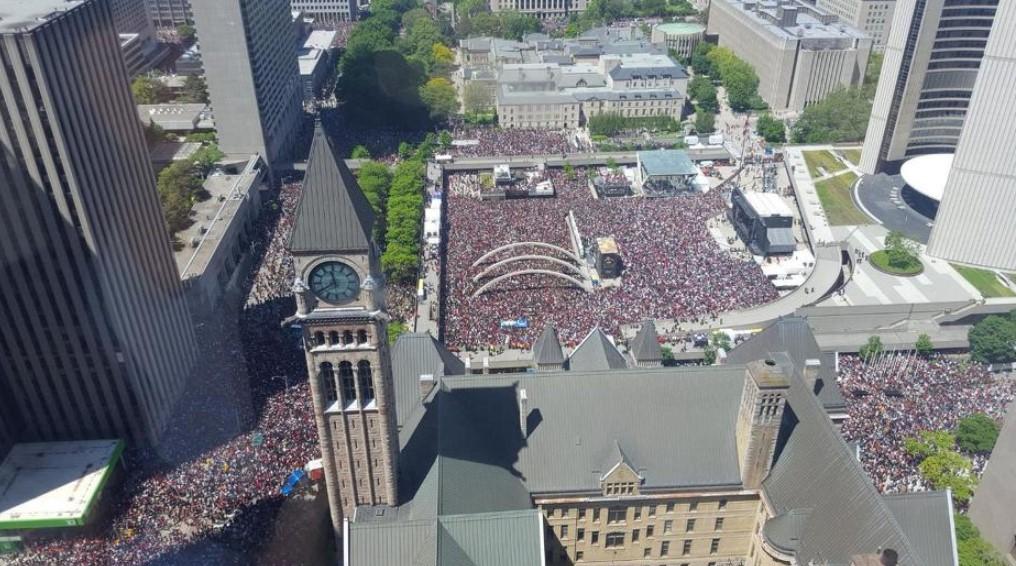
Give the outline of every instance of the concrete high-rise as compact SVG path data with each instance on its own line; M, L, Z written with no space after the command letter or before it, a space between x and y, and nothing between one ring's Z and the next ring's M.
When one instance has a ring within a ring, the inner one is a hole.
M149 16L153 25L157 28L171 30L181 25L193 23L193 15L191 9L189 0L146 0L147 7Z
M818 0L814 3L817 7L837 15L840 19L849 22L872 39L872 50L880 52L884 49L892 23L896 0Z
M980 72L975 83L967 116L931 234L928 249L929 254L951 261L1012 272L1016 270L1016 161L1012 157L1012 149L1016 144L1016 117L1011 106L1013 94L1016 90L1016 2L1006 1L999 3L994 25L985 50Z
M193 0L192 6L211 104L214 112L220 149L228 155L236 154L247 158L252 154L258 153L275 169L288 167L290 160L290 153L302 116L302 87L295 47L296 39L289 0Z
M861 169L870 174L897 167L905 159L919 155L954 152L958 142L999 1L995 0L898 0L861 158Z
M0 0L0 180L0 369L0 395L4 395L4 425L20 440L39 440L120 437L156 443L193 365L195 342L164 223L142 128L137 117L109 3L103 0Z
M114 25L118 33L123 34L137 34L146 38L152 36L152 28L148 16L144 0L111 0L111 8L113 13Z
M314 18L316 23L331 24L339 22L355 21L358 16L358 0L292 0L291 4L292 10L301 12Z

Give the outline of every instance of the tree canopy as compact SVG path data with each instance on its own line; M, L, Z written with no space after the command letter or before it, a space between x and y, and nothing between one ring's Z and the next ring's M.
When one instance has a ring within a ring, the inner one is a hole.
M822 100L806 107L794 126L792 138L795 143L836 143L862 141L865 135L872 105L871 99L862 88L847 88L832 92Z
M448 79L441 77L435 77L428 80L420 89L420 98L429 110L430 118L436 122L443 122L451 115L456 114L459 106L455 88Z
M135 78L131 85L131 91L137 104L156 104L168 102L172 99L172 94L169 88L160 81L150 76L144 75Z
M968 335L971 351L971 358L976 361L984 363L1008 363L1016 361L1016 309L1007 316L992 315L977 323L969 330Z
M978 481L973 472L972 461L955 450L956 436L946 431L922 431L918 438L909 438L904 441L905 448L910 455L920 460L918 467L923 477L936 489L943 490L951 487L955 501L965 503L970 499Z
M1004 566L1005 563L991 545L983 539L979 531L968 516L956 512L954 516L954 521L957 546L957 552L960 566Z
M866 361L870 361L884 350L882 342L879 336L871 336L865 344L860 348L859 353L860 357Z
M986 454L991 452L999 435L999 426L991 417L982 413L976 413L963 418L959 421L956 431L956 441L958 446L966 452Z
M786 127L783 121L779 120L769 113L763 113L759 118L756 125L756 129L757 133L770 143L786 143Z

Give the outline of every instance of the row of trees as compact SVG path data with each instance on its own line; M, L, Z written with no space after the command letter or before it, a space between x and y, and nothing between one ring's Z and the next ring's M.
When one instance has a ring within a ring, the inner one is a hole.
M689 83L688 92L695 107L695 130L699 133L708 133L715 130L715 115L719 110L719 104L717 90L711 79L707 75L696 73L695 77Z
M413 0L375 0L371 7L371 15L351 32L344 54L339 64L341 73L336 89L345 103L345 110L351 120L368 126L394 126L411 129L424 127L433 121L442 121L457 110L458 105L453 84L444 76L450 72L454 59L449 37L450 27L446 20L434 20L427 11L415 7Z
M836 143L862 141L865 136L882 64L882 54L873 53L869 59L862 86L842 89L829 94L826 98L805 108L793 129L792 138L795 143Z
M214 166L224 155L215 144L207 144L196 152L191 158L175 162L161 171L157 180L157 187L166 225L170 234L175 234L191 225L190 214L194 203L209 198L203 187L204 179Z
M209 103L207 87L204 77L199 76L188 76L185 80L184 86L177 94L154 75L143 75L134 79L131 85L131 89L137 104L157 104L173 102L184 103Z
M756 109L762 109L767 107L758 94L759 79L751 65L737 57L732 50L701 41L694 51L691 60L691 65L697 75L709 76L713 81L718 80L725 88L729 104L734 111L740 112Z
M918 436L906 439L904 445L909 455L919 461L918 468L922 475L934 489L943 490L950 487L956 501L961 504L969 503L978 482L973 470L972 460L967 454L990 455L999 435L999 425L988 415L977 413L965 417L958 422L955 430L922 431Z
M670 132L679 130L679 124L674 118L667 116L625 117L617 113L602 113L589 118L587 124L591 134L599 136L611 136L624 131L643 130Z
M596 26L607 25L620 19L643 18L682 18L699 13L688 0L591 0L585 12L571 17L565 31L566 37L575 37Z
M484 0L461 0L455 4L459 20L456 26L456 32L460 38L475 36L485 36L502 37L517 40L521 40L525 34L539 32L541 28L540 22L535 17L517 12L510 11L493 13L489 9L489 4Z

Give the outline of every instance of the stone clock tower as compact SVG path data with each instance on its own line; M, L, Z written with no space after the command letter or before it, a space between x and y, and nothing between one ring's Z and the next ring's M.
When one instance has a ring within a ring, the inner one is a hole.
M342 517L349 516L358 505L397 505L397 465L398 445L393 381L387 342L387 316L384 311L378 252L372 238L373 211L353 176L318 123L314 134L303 189L289 246L294 257L296 277L293 287L298 311L292 323L301 325L333 526L337 534L342 530Z

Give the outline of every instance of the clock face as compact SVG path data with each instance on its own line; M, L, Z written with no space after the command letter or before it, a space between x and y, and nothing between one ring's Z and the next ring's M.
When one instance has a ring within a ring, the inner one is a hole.
M309 279L309 287L317 297L332 304L337 304L349 301L358 295L360 286L359 277L353 268L341 262L327 262L319 265L312 270Z

